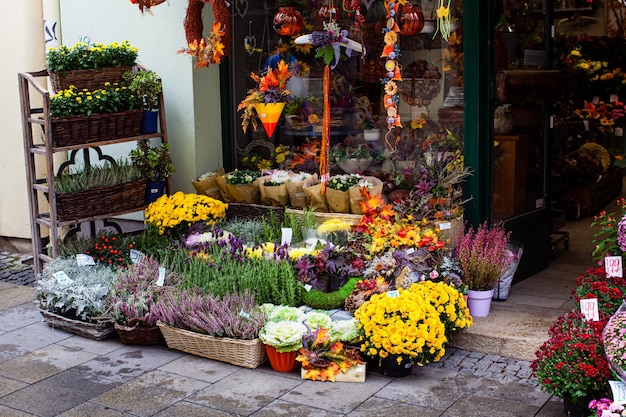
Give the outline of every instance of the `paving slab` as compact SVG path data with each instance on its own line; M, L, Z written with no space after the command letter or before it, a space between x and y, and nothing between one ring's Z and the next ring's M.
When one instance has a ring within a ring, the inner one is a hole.
M59 417L130 417L133 415L117 410L115 410L109 407L94 403L90 402L86 402L75 407L59 415Z
M151 416L165 409L195 392L208 386L209 383L158 370L154 370L101 395L94 400L99 404L141 416Z
M279 399L269 404L258 411L251 415L251 417L278 417L282 416L287 417L335 417L342 414L337 411L331 411L291 402Z
M100 378L104 378L112 381L121 382L127 382L145 373L181 357L182 353L172 351L162 348L137 345L139 346L124 346L118 349L77 366L76 369L96 375Z
M53 344L14 359L0 363L0 375L6 377L32 384L95 358L97 355L67 347Z
M0 376L0 397L10 394L23 388L29 385L23 382L17 381L13 379L7 378L3 376Z
M371 397L352 411L346 414L345 417L391 417L398 416L407 417L411 416L428 417L437 417L441 415L441 411L410 404L403 401L390 401L387 399L376 397Z
M0 330L7 332L15 330L26 325L42 322L42 317L38 310L34 302L22 304L5 310L0 310Z
M508 401L506 397L497 399L493 398L482 397L478 395L470 395L462 398L453 404L441 414L441 417L524 417L534 416L539 412L539 407L528 405L513 401ZM562 411L559 417L563 416Z
M303 381L282 377L277 375L271 376L262 372L248 369L241 369L225 379L219 381L187 398L188 401L227 412L243 415L250 415L297 387Z
M306 380L301 384L281 397L282 400L288 401L339 413L347 413L351 411L387 385L390 384L393 379L380 376L370 372L366 376L366 383L328 382L314 381Z
M18 410L12 409L8 407L2 406L0 404L0 415L4 417L39 417L32 414L28 413Z
M104 355L114 351L120 348L120 341L116 338L112 338L99 341L77 335L70 335L70 336L55 343L56 344L78 350L79 351L83 351L99 355Z
M155 415L155 417L238 417L240 415L210 408L186 401L181 401Z
M0 309L7 309L19 305L32 302L36 298L34 289L30 287L18 285L14 285L9 288L7 288L0 290Z
M166 365L159 367L160 370L184 376L211 383L214 383L241 369L240 367L226 363L191 355L185 355L166 364Z
M473 392L479 392L481 397L485 397L497 399L504 399L540 408L546 404L550 399L551 395L543 391L537 386L532 386L520 384L510 384L485 378L480 378L478 382L472 388Z
M50 328L45 323L35 323L0 335L0 352L3 352L18 356L31 352L69 337L71 334L61 331L56 331Z
M70 369L0 398L0 404L43 417L56 416L109 390L116 387L120 383L100 378L95 375L82 373L74 369Z

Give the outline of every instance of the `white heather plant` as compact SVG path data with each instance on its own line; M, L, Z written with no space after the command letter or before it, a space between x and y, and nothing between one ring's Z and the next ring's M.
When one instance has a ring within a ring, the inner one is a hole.
M58 257L45 265L43 271L39 274L36 289L36 294L41 303L42 308L56 314L87 321L93 321L104 312L104 301L111 288L111 283L117 273L107 266L99 264L88 266L79 266L74 257Z

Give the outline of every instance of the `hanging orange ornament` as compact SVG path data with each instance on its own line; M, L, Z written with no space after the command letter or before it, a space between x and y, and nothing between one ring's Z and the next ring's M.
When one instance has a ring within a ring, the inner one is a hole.
M279 9L275 15L273 21L273 28L278 35L285 36L293 36L299 34L303 26L304 22L300 12L294 7L279 7Z

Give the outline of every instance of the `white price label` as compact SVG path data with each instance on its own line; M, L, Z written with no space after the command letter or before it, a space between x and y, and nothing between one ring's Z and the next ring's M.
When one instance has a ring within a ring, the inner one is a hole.
M311 291L312 287L310 284L305 284L304 287L305 291L307 292Z
M415 251L415 249L411 247L412 248L408 248L406 251L406 254L409 255L413 254Z
M439 224L439 229L443 231L444 230L450 230L451 228L451 223L449 222L444 222Z
M390 298L395 298L399 297L399 292L397 290L387 291L387 297Z
M53 274L53 275L57 280L60 284L68 285L74 282L73 281L68 275L67 275L65 271L59 271Z
M165 285L164 284L165 278L165 268L163 267L159 267L159 277L157 281L156 280L156 285L161 286Z
M621 127L616 127L614 132L616 137L622 137L623 135L623 128Z
M598 307L598 303L596 298L591 298L589 299L580 299L580 305L581 311L585 317L589 321L598 321L599 319Z
M612 94L610 94L609 99L610 103L618 102L619 101L619 97L618 94L614 93ZM596 104L598 103L593 103Z
M626 404L626 383L619 381L609 381L613 396L613 401L620 404Z
M146 255L141 252L141 251L134 249L130 249L130 254L129 252L130 259L133 264L136 264L139 260L140 259Z
M95 265L95 262L91 255L84 254L76 254L76 259L78 267L79 266L86 266Z
M589 131L589 121L587 120L583 120L584 131Z
M605 270L608 277L623 277L623 273L622 256L606 256L605 259Z
M240 316L244 318L249 319L251 317L249 313L248 313L243 310L242 309L239 313Z
M595 105L599 104L600 99L599 96L594 96L592 99L592 103Z
M284 244L290 245L291 243L293 232L292 228L281 228L281 233L282 231L281 238L281 245L286 245Z

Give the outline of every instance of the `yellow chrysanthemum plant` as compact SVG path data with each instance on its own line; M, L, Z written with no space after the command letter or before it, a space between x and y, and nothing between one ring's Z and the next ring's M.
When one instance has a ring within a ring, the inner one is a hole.
M444 325L437 310L423 292L398 289L397 291L373 295L371 299L356 310L355 317L358 321L359 333L362 339L360 350L364 355L380 363L385 358L390 357L396 360L398 364L412 363L420 366L432 362L437 362L444 356L447 339Z
M444 282L438 282L426 280L412 285L408 289L408 291L421 294L435 307L445 328L446 334L468 328L472 325L473 321L463 295L451 284Z
M148 205L144 212L145 216L145 222L150 225L158 228L160 234L168 233L173 235L182 233L192 225L199 222L204 222L209 225L213 225L225 218L228 205L220 201L204 195L188 193L178 192L172 195L164 195Z

